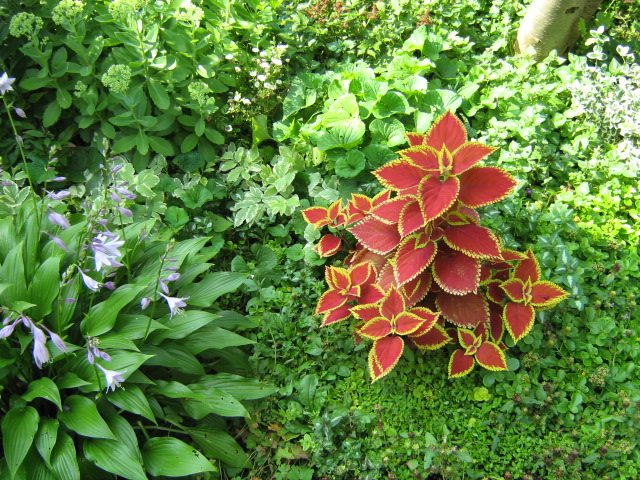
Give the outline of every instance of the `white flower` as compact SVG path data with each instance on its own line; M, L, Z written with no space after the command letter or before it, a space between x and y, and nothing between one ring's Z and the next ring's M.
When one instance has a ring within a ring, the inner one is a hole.
M12 85L16 79L8 77L7 73L5 71L0 77L0 94L3 95L8 91L13 90Z
M170 317L176 314L179 314L183 312L182 308L186 307L188 305L183 301L191 297L185 297L181 298L175 297L170 297L158 292L167 302L170 310Z
M107 392L110 388L114 392L116 387L121 387L121 383L124 382L124 378L121 376L127 371L114 371L106 369L100 365L96 363L96 366L103 372L107 384L106 388Z
M118 249L118 248L124 245L124 241L118 240L119 237L113 240L109 240L107 236L103 234L99 234L91 241L91 248L95 254L95 270L100 271L103 266L119 267L123 265L116 260L116 257L122 256Z
M50 360L50 355L48 350L45 344L46 342L46 337L43 331L35 326L32 322L31 324L31 329L34 341L33 352L33 356L36 364L38 368L42 368L42 365Z
M230 60L234 59L233 58L233 55L231 54L226 54L225 57L225 59Z
M262 82L266 81L267 77L265 75L261 74L262 75L258 75L257 78L258 81Z
M259 52L259 48L255 47L253 47L252 50L252 52L257 53Z
M272 64L279 66L280 66L284 63L279 58L275 58L271 60Z
M262 62L258 65L260 65L260 67L266 70L268 70L270 66L269 63L265 62Z
M94 291L94 292L99 290L101 286L101 283L97 281L85 274L78 267L78 270L80 273L82 277L84 283L90 290Z
M147 297L145 297L141 299L140 305L142 310L144 310L149 306L151 302L151 298Z

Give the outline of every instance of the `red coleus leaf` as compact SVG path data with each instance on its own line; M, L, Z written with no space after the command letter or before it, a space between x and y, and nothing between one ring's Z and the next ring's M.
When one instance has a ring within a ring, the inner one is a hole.
M480 264L479 260L471 258L462 253L444 246L440 247L432 266L432 274L437 284L444 290L455 295L462 295L477 291L479 284L480 268Z
M475 358L478 363L485 368L492 371L507 370L506 359L504 353L496 344L489 342L484 342L477 350L475 354Z
M440 174L440 165L438 157L438 151L426 145L423 145L399 151L397 153L401 155L403 159L408 160L410 163L424 171L426 175L432 176L436 176Z
M360 319L366 323L371 321L375 318L380 317L380 308L379 304L361 304L351 308L351 312L355 317Z
M314 225L314 228L317 229L329 224L332 220L328 216L327 209L323 207L312 207L302 210L303 217L307 223Z
M363 262L358 264L351 267L348 272L350 277L351 285L358 285L369 284L375 281L375 270L370 262Z
M497 303L501 303L505 300L506 296L503 291L500 287L502 283L499 281L490 281L485 283L486 289L486 297L492 302Z
M426 135L424 134L413 132L406 132L405 135L410 146L415 146L422 145L426 140Z
M512 301L519 303L525 301L524 292L525 287L523 281L518 278L514 278L501 283L500 287L507 295Z
M473 167L460 175L460 189L458 200L463 204L471 208L475 208L491 204L501 200L507 196L516 187L516 181L505 171L496 167Z
M540 309L551 308L568 296L568 293L566 292L557 285L548 281L539 281L532 285L531 294L531 300L530 302L535 308Z
M406 301L407 309L415 305L423 299L429 291L432 281L431 274L427 271L424 272L402 286L402 291Z
M391 287L397 286L395 278L393 272L392 264L388 263L380 270L378 277L377 283L384 291L388 291Z
M426 269L434 259L437 249L435 242L429 242L423 247L417 247L420 239L420 233L406 238L400 245L393 259L392 263L396 280L398 285L403 285L416 277Z
M389 319L381 317L377 317L366 323L366 324L358 330L358 334L362 336L373 340L377 340L387 336L393 332L393 327Z
M495 304L489 304L490 322L490 334L493 340L497 343L501 341L504 334L504 324L502 316L502 306Z
M381 302L380 307L380 312L382 316L391 319L396 316L405 311L406 307L405 300L400 291L395 287L391 287L391 288Z
M398 230L401 236L405 237L418 230L426 226L427 221L423 213L420 203L416 200L408 203L402 208L398 225Z
M528 255L509 249L503 249L502 252L502 256L505 261L522 260L526 259Z
M469 293L465 295L453 295L446 292L439 292L436 298L436 305L442 316L450 322L459 327L474 328L479 324L488 321L489 317L488 303L482 294L478 293Z
M518 341L522 338L527 335L533 326L535 318L535 312L532 306L519 303L509 302L504 306L503 315L503 319L507 329L513 338L514 342Z
M340 267L327 267L325 270L325 278L327 283L331 289L336 290L343 293L350 289L352 285L350 276L349 272L345 269Z
M455 201L458 196L460 188L460 182L457 177L450 177L441 182L437 177L428 177L419 185L418 198L425 220L432 220L443 214Z
M355 265L359 263L364 263L368 262L372 264L374 270L378 271L386 264L387 260L385 256L375 253L363 247L362 245L358 244L355 251L345 260L345 265Z
M500 243L497 237L487 228L471 224L452 226L444 230L444 240L451 248L460 251L473 258L492 259L501 259L501 252Z
M458 175L466 171L487 156L497 150L497 148L475 142L467 142L456 150L453 154L453 166L451 172L454 175Z
M387 189L385 189L373 197L372 201L373 205L373 207L375 207L386 201L390 198L391 191Z
M473 346L477 342L477 338L475 334L470 330L462 328L458 328L458 340L461 346L466 349Z
M422 319L422 323L420 325L418 330L423 333L430 329L431 327L435 325L439 318L439 313L433 311L428 308L424 307L415 307L411 309L408 312ZM417 330L412 332L413 333L417 333Z
M363 304L367 304L376 303L384 297L384 291L379 285L375 284L368 284L360 287L361 291L358 301Z
M373 202L370 198L365 195L352 193L352 196L348 206L355 211L361 212L367 214L373 207Z
M415 190L422 179L430 173L422 168L409 162L408 159L400 158L387 163L373 172L373 173L383 186L389 189L400 192L406 191L410 193Z
M540 278L540 266L532 251L529 249L526 253L526 258L520 261L517 265L514 271L513 276L525 282L528 280L532 283L538 282Z
M321 296L317 304L315 313L318 314L324 313L335 309L345 304L348 300L347 296L335 290L328 290Z
M404 343L401 337L395 336L388 336L375 341L369 355L369 365L372 381L376 381L389 373L394 368L401 356L404 348Z
M349 306L345 304L326 313L323 319L321 326L326 326L348 318L351 316L351 312Z
M467 142L467 136L465 128L463 124L452 112L448 111L435 122L426 134L426 138L425 143L439 152L445 146L451 153Z
M318 243L314 248L320 257L326 257L330 256L334 254L340 249L341 245L341 239L331 234L327 234L322 237Z
M423 326L413 333L409 338L414 345L420 349L425 350L435 350L451 342L452 338L447 333L443 327L435 323L432 327L427 330L423 330Z
M449 378L461 377L467 375L473 368L475 362L474 357L470 355L466 355L464 350L460 349L455 350L450 358L448 369L448 374Z
M402 209L408 204L415 201L414 197L406 195L402 195L386 201L380 204L371 211L372 215L385 223L392 224L397 224L400 220Z
M400 243L400 236L396 228L391 227L375 217L371 217L350 228L349 231L367 248L375 253L384 254L388 253L394 249Z
M413 312L409 311L410 312L404 312L397 316L395 320L395 332L399 335L407 335L412 333L416 331L425 321L422 317L418 315Z

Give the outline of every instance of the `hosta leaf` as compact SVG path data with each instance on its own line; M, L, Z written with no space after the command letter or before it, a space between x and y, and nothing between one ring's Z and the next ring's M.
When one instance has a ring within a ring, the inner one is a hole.
M63 430L58 433L58 439L51 455L51 460L52 470L58 480L80 480L80 473L77 461L77 455L73 439Z
M529 249L526 253L526 258L520 261L517 265L513 273L514 277L519 279L523 282L529 280L533 283L538 282L540 278L540 268L539 264L532 251Z
M180 289L179 297L189 297L188 304L200 307L209 307L221 296L233 292L241 286L246 278L246 274L235 272L215 272L208 275L198 283L192 283Z
M65 407L64 410L58 413L58 418L66 427L82 436L97 438L115 439L115 437L104 420L99 414L95 403L90 399L86 397L78 395L73 395L66 398L64 403Z
M451 342L452 338L448 335L446 331L442 326L436 324L427 330L422 331L422 328L419 329L410 336L412 343L422 350L435 350Z
M448 373L449 378L461 377L467 375L473 368L475 362L473 355L465 355L464 350L458 349L454 351L449 360Z
M239 400L251 400L263 398L274 393L277 389L273 386L263 383L257 379L247 378L241 376L228 373L219 373L212 375L207 375L199 379L198 382L201 385L205 385L210 388L218 389L227 393Z
M504 307L503 314L503 318L507 329L513 338L514 342L518 341L522 338L527 335L533 326L535 318L535 312L532 306L519 303L509 302Z
M467 135L463 123L450 111L448 111L436 121L426 134L425 143L439 152L445 145L448 151L453 152L467 141Z
M341 239L331 234L325 234L314 248L320 257L327 257L332 255L336 253L340 249L341 245Z
M373 382L388 374L395 366L398 362L402 354L404 347L404 343L401 337L395 336L390 336L375 341L369 355L369 362L370 374Z
M55 404L58 408L58 410L62 410L62 407L60 395L58 388L54 382L47 377L45 377L35 380L30 383L26 393L21 398L29 402L36 398L44 398Z
M462 204L468 207L475 208L491 204L503 199L516 187L516 180L505 171L496 167L473 167L460 175L460 191L458 199Z
M211 427L199 429L188 429L188 432L191 437L199 446L207 457L219 459L231 467L240 468L247 465L248 459L246 454L232 436L222 430Z
M444 231L444 240L451 248L460 251L473 258L490 259L501 259L501 250L499 240L489 229L471 224L459 225L448 228Z
M453 153L453 165L451 173L457 176L472 167L485 157L497 150L498 149L490 146L475 142L468 142L463 145Z
M554 283L547 281L539 281L532 285L531 296L531 305L537 308L549 308L555 305L567 297L567 293Z
M462 295L476 291L479 285L480 269L480 265L479 260L471 258L460 252L452 250L447 247L441 247L438 252L432 266L432 274L437 284L444 290L449 293L456 295Z
M377 340L385 337L389 335L393 330L390 322L387 318L378 317L368 322L359 330L358 329L358 334L365 337L373 340Z
M156 421L146 396L137 385L127 385L126 390L122 389L118 389L107 394L106 398L117 407L144 417L155 423Z
M399 246L392 263L395 277L398 285L403 285L417 277L420 274L429 266L435 257L437 249L435 242L428 242L423 248L418 248L416 245L419 240L419 235L412 235L404 240Z
M492 371L507 370L506 359L503 352L496 344L489 342L484 342L478 349L475 354L476 361L485 368Z
M147 477L137 457L131 449L123 442L118 440L96 439L89 439L83 443L84 454L86 458L100 468L106 471L130 480L146 480Z
M45 419L40 422L38 431L35 437L35 445L38 452L48 466L51 466L51 454L56 444L58 432L59 424L58 420L54 419Z
M37 431L40 417L36 409L27 406L25 407L15 407L9 410L4 417L1 425L3 450L6 462L13 478L22 463L31 447Z
M446 292L439 292L436 301L436 305L441 314L450 322L459 327L473 328L489 319L489 313L487 301L481 293L469 293L461 296L457 295L453 295Z
M189 445L174 437L156 437L148 440L145 444L142 451L146 469L151 475L156 476L165 475L163 476L176 477L185 476L203 472L216 470L212 464L208 461L204 455Z
M460 182L457 177L450 177L441 182L437 177L429 177L422 181L419 187L418 197L424 216L426 220L432 220L443 214L455 201L460 190Z
M400 243L400 236L396 228L390 226L375 218L369 218L352 227L349 230L364 246L375 253L384 254L388 253L394 249Z
M390 190L401 191L415 189L419 184L429 173L429 172L418 166L414 165L407 160L407 159L400 159L392 160L376 170L373 173L382 185Z

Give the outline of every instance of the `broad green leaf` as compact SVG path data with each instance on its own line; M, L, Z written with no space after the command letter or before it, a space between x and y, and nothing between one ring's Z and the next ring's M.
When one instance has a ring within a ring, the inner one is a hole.
M35 320L40 320L52 311L52 304L58 294L60 286L59 271L60 257L48 257L40 266L36 271L29 285L28 290L29 299L36 305L30 312L30 316Z
M148 153L149 145L148 138L145 133L141 130L140 130L136 136L136 144L137 150L140 154L145 155Z
M54 474L43 460L34 450L30 450L22 465L25 471L25 476L30 480L57 480Z
M323 132L318 139L317 144L319 150L324 151L336 148L344 148L348 150L354 147L361 142L366 130L365 124L359 119L355 118L341 123L334 127L330 128L328 132Z
M148 480L140 462L130 447L121 441L117 440L97 439L88 439L83 445L85 457L90 461L100 468L104 470L130 480Z
M385 118L397 114L404 114L409 113L413 110L410 106L406 98L401 92L392 91L387 93L378 100L374 106L372 112L375 117L380 118Z
M21 398L29 402L36 398L44 398L55 404L60 411L62 407L60 395L58 388L54 382L49 377L44 377L39 379L35 380L30 383L26 393Z
M238 346L251 344L256 342L247 338L225 329L212 324L210 324L196 331L181 340L181 346L194 355L197 355L208 349L221 349L232 346Z
M259 144L263 141L271 138L268 129L268 121L266 115L260 114L252 118L251 122L252 130L252 145L255 146Z
M24 243L21 242L10 250L0 270L0 278L6 280L10 280L11 286L5 289L0 295L0 302L5 305L10 305L19 300L24 301L27 291L23 258L23 249Z
M165 220L169 226L172 230L177 231L189 222L189 216L183 208L175 206L170 206L167 210L165 214Z
M200 447L207 456L221 460L231 467L240 468L247 465L248 459L246 454L234 439L227 433L219 429L213 427L204 429L189 429L188 432L191 437Z
M322 125L325 127L330 127L338 125L345 121L357 118L359 114L358 102L355 96L351 94L346 94L334 101L329 107L328 111L322 116Z
M392 119L376 119L372 121L369 127L372 135L372 143L382 144L388 147L392 147L400 145L406 142L404 134L405 133L405 129L402 123L394 118Z
M394 151L387 147L376 143L371 143L362 149L372 169L379 167L391 160L398 158Z
M173 437L156 437L148 440L145 444L142 451L144 460L145 467L150 474L156 476L162 475L172 477L179 477L209 471L216 471L215 467L209 462L203 454L196 450L191 446Z
M58 434L58 439L51 456L51 460L52 470L55 474L58 480L80 480L80 473L77 461L76 452L73 440L67 433L61 430Z
M183 403L185 410L195 419L202 418L210 413L214 413L218 415L230 417L244 417L248 415L246 410L239 400L226 392L215 388L210 388L208 385L196 383L189 385L190 390L197 394L200 394L202 398L191 400Z
M202 207L206 203L213 200L213 193L201 184L197 184L186 191L182 197L182 201L187 208L196 209Z
M216 145L222 145L225 141L224 136L220 132L215 129L211 127L207 126L204 131L205 137L211 142ZM207 143L205 142L201 142L201 145Z
M45 419L40 422L38 431L35 437L35 442L36 448L40 455L48 466L51 466L51 454L57 442L59 423L57 419Z
M248 378L228 373L218 373L213 375L207 375L199 379L198 383L206 386L210 388L218 389L230 394L235 398L239 400L250 400L262 398L272 394L277 390L276 388L265 384L256 379Z
M45 87L52 87L54 84L54 79L48 76L43 78L39 77L32 77L26 78L20 82L19 87L24 90L28 91L35 90Z
M140 285L129 285L127 284L120 287L113 292L108 299L91 308L81 323L81 330L84 336L99 336L111 330L121 309L134 299L145 287Z
M190 134L185 137L181 143L180 147L180 151L183 153L187 153L191 151L197 146L199 139L200 138L196 135L194 134Z
M295 387L298 392L301 403L307 407L312 407L315 394L318 384L318 377L314 374L308 374L296 383Z
M1 425L3 449L6 461L13 478L32 445L35 436L38 429L38 425L40 417L38 413L34 408L28 406L13 408L5 415Z
M185 172L190 173L197 171L205 166L206 162L204 158L200 153L196 152L190 152L177 155L173 160L173 164L177 166Z
M122 137L114 143L113 148L113 153L122 153L127 152L135 148L138 140L138 134L128 135Z
M150 342L157 344L161 343L164 339L180 339L185 337L191 333L210 323L218 317L218 315L199 310L188 310L179 315L175 315L167 320L162 322L168 329L157 331L150 338Z
M60 116L61 112L61 108L57 101L53 101L49 103L45 109L43 116L43 126L47 128L55 124L58 120Z
M59 389L75 388L90 384L90 383L82 379L76 374L72 372L67 372L61 377L57 380L57 385Z
M56 100L59 106L63 109L68 109L72 104L72 97L66 89L62 88L58 88L56 92Z
M442 89L432 90L425 93L425 100L427 104L434 106L437 113L443 113L450 110L450 111L454 112L461 106L463 99L460 95L453 91Z
M158 108L162 110L167 110L170 105L170 99L166 90L164 86L160 82L149 77L146 83L151 98Z
M153 356L144 363L148 366L160 366L170 368L185 373L195 375L200 375L204 374L204 369L199 360L185 349L174 344L164 346L145 345L142 350L145 354Z
M78 395L73 395L66 398L64 403L65 407L63 411L58 413L58 418L66 427L82 436L97 438L115 439L115 437L104 420L99 414L95 403L90 399L86 397Z
M156 421L147 399L144 393L137 385L127 385L127 389L117 389L114 391L107 394L106 398L117 407L130 412L143 416L156 424Z
M246 277L244 274L233 272L216 272L209 275L199 282L186 286L180 290L179 297L189 297L186 304L202 307L210 307L216 299L225 294L233 292L242 285Z
M335 168L336 174L344 178L349 178L354 177L364 170L366 163L365 154L358 150L351 150L342 156L336 161Z

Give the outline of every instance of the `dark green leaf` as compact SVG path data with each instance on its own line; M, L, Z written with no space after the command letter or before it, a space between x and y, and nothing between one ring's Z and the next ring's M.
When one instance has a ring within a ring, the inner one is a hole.
M187 444L173 437L156 437L148 440L143 448L143 453L144 463L147 470L151 475L157 476L161 475L174 477L190 475L207 471L215 471L214 466L207 460L205 456Z
M65 407L63 411L58 413L58 418L66 427L75 432L86 437L115 439L115 437L104 420L100 415L94 402L90 399L86 397L78 395L73 395L64 400Z
M187 286L180 290L180 297L189 297L188 304L200 307L210 307L216 299L225 294L233 292L242 285L246 277L245 274L230 272L216 272L209 275L199 282Z
M247 456L240 446L228 433L216 428L208 428L204 429L189 429L188 432L191 437L202 449L205 454L209 457L221 460L231 467L240 468L247 465L248 460Z
M35 442L36 448L42 458L43 458L47 465L51 466L51 454L57 442L59 423L57 419L45 419L40 422L39 428L35 438Z
M162 84L155 79L148 77L146 83L149 90L150 97L159 109L164 110L168 109L170 105L170 100L166 90Z
M346 178L354 177L364 170L366 163L365 154L357 150L351 150L345 154L347 155L342 156L336 161L335 170L337 175Z
M51 456L51 460L52 470L55 474L58 480L80 480L80 473L77 461L74 443L71 437L62 430L58 434L58 439Z
M22 407L12 408L4 417L1 424L3 451L8 467L13 477L17 472L32 444L37 431L40 417L37 411L33 407Z
M118 389L107 394L107 399L117 407L130 412L143 416L151 421L155 423L156 421L147 399L144 393L137 385L127 385L126 390L122 389Z
M60 395L58 388L54 382L46 376L30 383L26 393L22 397L25 401L29 402L36 398L44 398L55 404L60 411L62 407Z

